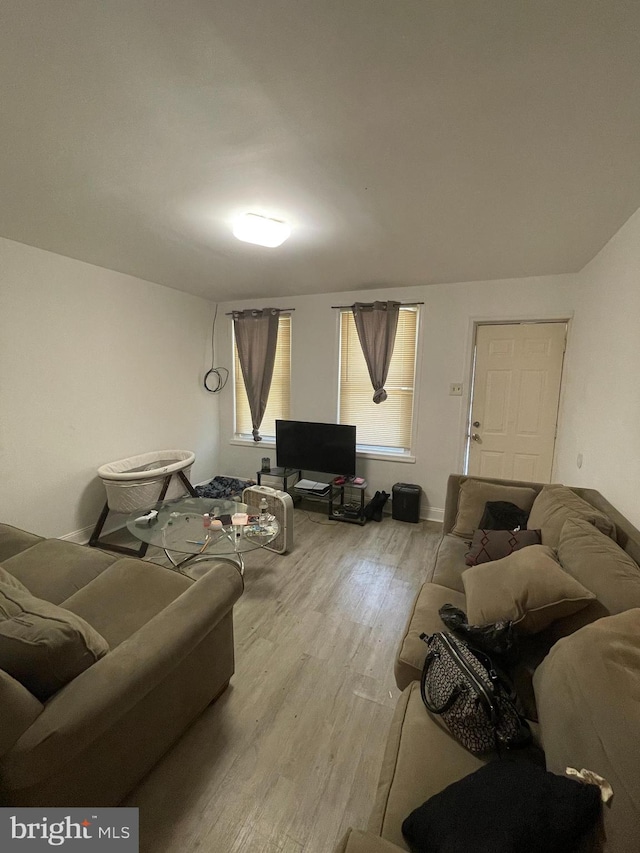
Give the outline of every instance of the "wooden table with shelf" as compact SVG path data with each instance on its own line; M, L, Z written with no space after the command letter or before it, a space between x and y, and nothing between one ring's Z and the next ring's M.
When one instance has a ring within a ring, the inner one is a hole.
M367 520L364 515L365 501L365 491L368 485L365 479L356 485L353 481L347 480L343 483L338 484L331 482L328 498L329 502L328 515L330 519L364 525ZM351 494L346 501L345 496L345 490L353 490L360 495L357 500L351 500Z

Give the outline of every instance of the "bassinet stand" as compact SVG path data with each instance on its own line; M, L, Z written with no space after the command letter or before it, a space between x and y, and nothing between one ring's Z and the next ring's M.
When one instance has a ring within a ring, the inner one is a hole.
M100 541L99 537L105 523L110 510L108 500L107 500L89 540L88 544L92 547L99 547L116 552L139 558L144 558L150 543L141 542L140 548L136 549L109 542ZM164 478L159 496L158 497L158 502L163 501L169 487L171 479L174 475L178 476L189 493L193 497L199 496L182 469L169 474Z

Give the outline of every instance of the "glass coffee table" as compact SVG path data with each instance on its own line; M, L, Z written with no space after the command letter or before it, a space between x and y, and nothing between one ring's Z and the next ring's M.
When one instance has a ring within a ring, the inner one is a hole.
M183 497L178 499L158 503L150 510L137 511L128 516L126 523L128 530L139 540L163 549L167 557L175 569L188 576L184 568L198 561L214 559L232 562L240 574L244 574L244 553L266 546L276 538L280 529L276 519L269 514L266 524L258 525L259 510L246 504L227 499ZM249 523L242 525L232 525L231 518L237 513L249 515ZM218 529L204 527L204 514L223 523ZM187 555L181 559L175 560L173 553Z

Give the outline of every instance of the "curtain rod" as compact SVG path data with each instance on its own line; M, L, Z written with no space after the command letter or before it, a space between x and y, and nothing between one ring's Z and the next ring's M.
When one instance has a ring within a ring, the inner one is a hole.
M400 303L400 307L414 307L425 304L423 302L411 302L407 303ZM334 306L330 306L334 309L344 310L353 308L353 303L352 305ZM372 307L374 303L360 303L367 307Z
M288 313L292 312L296 310L295 308L288 308L286 309L277 309L282 313ZM232 315L236 312L231 311L233 312L226 312L225 316L234 316ZM266 310L264 309L240 309L240 312L244 310Z

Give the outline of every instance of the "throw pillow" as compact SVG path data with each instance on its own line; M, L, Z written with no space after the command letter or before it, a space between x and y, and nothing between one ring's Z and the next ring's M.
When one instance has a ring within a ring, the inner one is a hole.
M467 617L471 624L482 625L508 620L514 622L520 633L533 634L543 630L555 620L575 613L595 598L594 594L565 572L556 560L552 549L543 545L531 545L504 558L467 569L462 576L467 602Z
M548 771L532 761L510 758L491 762L439 792L410 814L402 824L402 832L411 850L417 853L454 853L458 851L473 851L477 853L541 853L564 853L575 848L576 843L593 830L602 810L599 788Z
M502 530L493 530L477 529L474 534L470 549L465 557L466 565L472 566L505 558L514 552L531 545L541 544L540 531L536 530L522 530L518 531Z
M44 701L107 653L109 648L104 638L79 616L50 603L36 598L28 592L0 582L0 668L24 685L38 699Z
M564 523L569 519L583 519L595 526L606 535L615 538L615 526L607 516L574 493L570 488L560 485L549 485L543 487L532 506L528 522L528 528L541 530L542 544L557 548Z
M513 503L526 512L530 510L536 497L536 491L530 488L487 482L477 479L469 478L462 482L459 489L457 514L455 523L451 533L466 540L471 540L474 532L477 528L484 512L486 503L490 501L507 501Z

